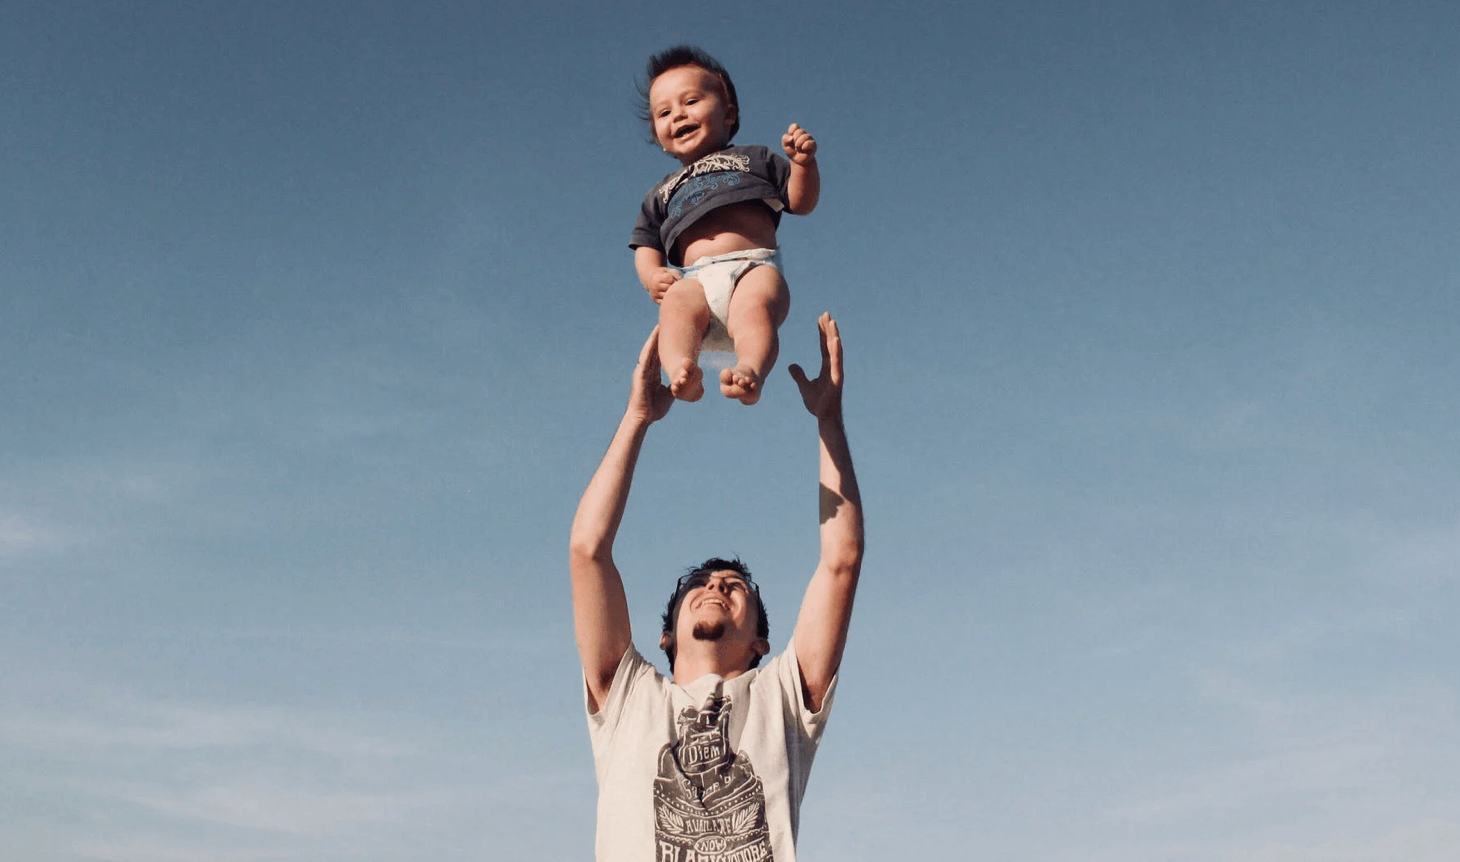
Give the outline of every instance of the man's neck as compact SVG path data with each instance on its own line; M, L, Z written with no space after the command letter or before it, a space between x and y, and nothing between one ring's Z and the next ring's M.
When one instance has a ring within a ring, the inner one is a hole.
M748 670L749 658L741 653L733 656L711 645L706 644L704 649L679 650L676 657L673 679L676 685L685 686L707 675L713 674L718 675L727 680L737 677Z

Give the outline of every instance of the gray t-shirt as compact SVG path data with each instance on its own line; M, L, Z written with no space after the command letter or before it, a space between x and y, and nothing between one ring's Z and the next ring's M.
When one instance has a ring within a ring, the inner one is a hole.
M729 146L667 176L650 190L643 203L629 243L631 248L650 247L663 252L671 264L681 266L688 262L675 259L674 246L680 234L714 209L745 201L761 201L769 207L775 225L779 226L781 215L787 204L786 198L790 172L790 162L763 146Z
M794 862L800 803L835 690L834 678L818 713L807 711L801 698L802 682L793 645L763 666L728 680L712 673L682 687L662 675L630 646L617 669L606 702L588 719L599 789L596 853L597 862L674 862L724 860L728 862Z

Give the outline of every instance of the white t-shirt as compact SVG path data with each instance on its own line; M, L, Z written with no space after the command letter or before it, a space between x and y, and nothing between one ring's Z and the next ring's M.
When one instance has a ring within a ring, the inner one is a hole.
M596 855L598 862L794 862L800 803L835 690L835 677L817 714L806 710L801 698L802 683L793 645L764 665L728 680L712 673L681 687L661 674L631 646L618 666L605 704L588 719L599 789Z

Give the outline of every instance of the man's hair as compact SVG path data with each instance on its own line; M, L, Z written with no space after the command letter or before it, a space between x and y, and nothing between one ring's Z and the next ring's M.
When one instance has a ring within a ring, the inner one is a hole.
M750 592L754 595L757 611L757 638L767 638L769 634L768 614L749 570L739 559L729 560L712 557L699 566L688 569L678 582L663 615L663 633L670 636L664 650L668 658L671 674L673 670L677 651L674 636L676 632L678 613L684 594L689 590L688 581L698 576L708 576L716 572L731 571L741 576L751 588ZM748 668L756 668L761 660L760 653L754 653Z
M654 125L649 103L650 88L657 77L670 69L688 66L700 67L717 78L721 83L723 94L728 104L736 108L735 119L729 130L729 136L732 140L740 127L738 98L734 84L725 68L705 51L693 45L681 44L652 55L647 64L644 81L637 84L639 96L638 111L639 118L648 124L650 131L650 143L658 143L654 133Z

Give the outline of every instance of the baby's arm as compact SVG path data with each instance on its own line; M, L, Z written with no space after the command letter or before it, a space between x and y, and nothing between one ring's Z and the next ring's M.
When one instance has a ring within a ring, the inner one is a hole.
M640 246L635 249L635 267L641 282L656 304L661 303L668 288L681 277L678 272L666 265L665 255L657 249L645 246Z
M788 208L794 215L805 215L813 211L819 200L820 182L819 171L815 157L817 146L816 140L797 124L792 123L782 139L783 149L792 167L787 188Z

